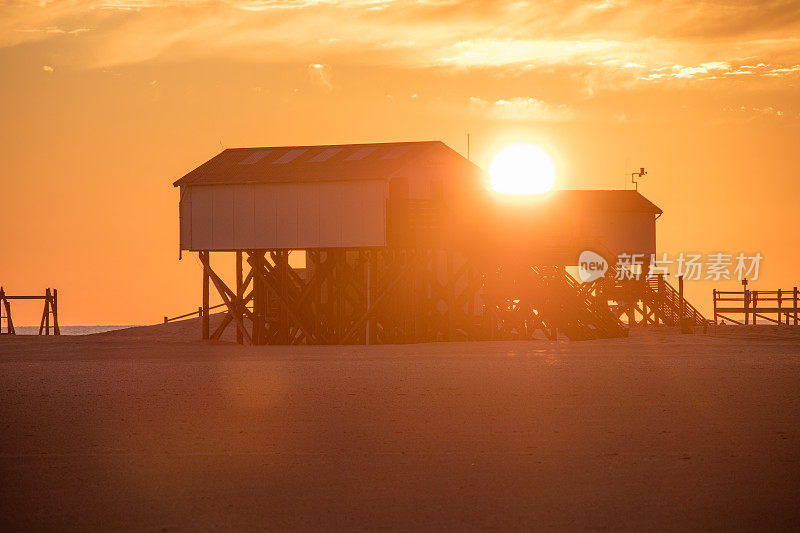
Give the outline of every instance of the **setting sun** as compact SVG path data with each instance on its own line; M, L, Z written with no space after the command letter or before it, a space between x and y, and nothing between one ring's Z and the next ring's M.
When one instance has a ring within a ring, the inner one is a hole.
M492 159L489 169L491 188L498 193L514 195L528 195L545 193L553 187L555 180L555 166L550 156L540 147L526 143L516 143L503 148Z

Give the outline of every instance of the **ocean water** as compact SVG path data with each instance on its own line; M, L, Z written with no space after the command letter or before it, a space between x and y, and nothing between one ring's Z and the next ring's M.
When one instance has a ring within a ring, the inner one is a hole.
M132 327L132 325L105 325L101 326L60 326L60 331L61 335L85 335L117 330ZM17 335L37 335L39 330L39 326L15 326L15 331Z

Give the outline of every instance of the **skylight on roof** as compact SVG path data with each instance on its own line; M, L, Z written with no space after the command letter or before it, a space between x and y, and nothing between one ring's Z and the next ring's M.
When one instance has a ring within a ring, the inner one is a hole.
M239 162L239 164L254 164L258 162L264 158L264 157L270 153L270 150L259 150L249 154L248 156Z
M288 163L292 161L308 150L309 149L304 148L300 149L294 149L290 150L284 154L279 158L272 163L274 164L283 164Z
M383 156L382 159L395 159L408 152L413 146L407 144L405 145L395 146L392 150Z
M359 160L363 159L367 156L374 152L378 148L375 146L370 146L366 147L362 147L355 152L346 158L346 160Z
M343 147L338 147L334 148L328 148L322 151L308 161L312 162L322 162L326 161L343 150Z

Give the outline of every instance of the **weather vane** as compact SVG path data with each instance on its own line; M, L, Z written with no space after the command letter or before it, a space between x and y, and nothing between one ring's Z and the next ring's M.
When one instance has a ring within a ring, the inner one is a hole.
M644 168L645 167L640 167L640 168L639 172L634 172L631 174L632 178L632 182L635 186L635 189L638 193L638 183L636 180L637 177L640 178L644 177L647 173Z

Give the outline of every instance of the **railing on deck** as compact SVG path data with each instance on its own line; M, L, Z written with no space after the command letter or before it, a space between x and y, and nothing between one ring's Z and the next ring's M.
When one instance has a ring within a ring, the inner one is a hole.
M657 297L664 303L663 309L659 309L663 313L670 313L675 323L678 323L680 318L689 318L695 326L704 326L709 323L706 319L686 298L682 296L681 291L677 289L668 282L666 280L662 274L656 276L647 278L648 289L657 293Z
M178 320L195 316L202 317L203 313L203 307L198 307L197 311L193 311L189 313L175 317L170 318L164 315L163 322L167 323ZM224 302L208 308L211 310L225 306Z
M714 289L713 293L714 303L714 321L717 322L721 319L744 325L755 324L759 318L775 324L800 325L800 313L798 287L794 287L789 290L748 290L744 281L744 291L722 291ZM743 315L743 321L732 318L731 315Z

